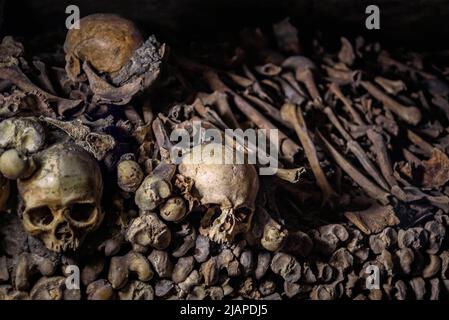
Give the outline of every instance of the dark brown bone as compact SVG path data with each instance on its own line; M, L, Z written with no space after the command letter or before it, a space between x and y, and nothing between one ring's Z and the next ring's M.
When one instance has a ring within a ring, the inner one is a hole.
M318 131L318 137L323 141L324 145L332 157L342 170L346 172L368 195L386 205L389 201L388 199L389 193L385 191L366 177L355 167L338 152L330 143L327 139L325 139Z
M322 169L318 159L315 146L312 141L309 135L307 127L301 111L297 106L293 104L288 103L283 106L281 111L284 119L290 121L293 125L297 134L299 139L304 147L304 151L309 162L318 184L323 193L323 202L328 201L335 192L329 183L327 179L325 174Z
M54 102L59 113L62 114L67 110L77 107L83 100L71 100L58 97L51 94L41 89L32 83L24 73L17 67L4 67L0 69L0 79L4 79L9 81L18 87L25 92L32 94L35 94L42 99L51 103ZM42 110L46 116L54 116L55 114L50 110Z
M417 124L421 121L422 117L420 110L414 106L406 106L398 102L390 97L370 82L368 81L361 81L361 85L375 98L381 102L382 102L385 107L394 113L400 118L405 121L413 125Z
M360 230L366 234L379 233L385 228L389 226L395 226L400 222L398 217L396 215L394 209L391 205L383 206L375 205L364 211L348 212L345 213L346 218L359 228Z
M367 172L380 186L386 190L390 190L388 185L380 174L377 168L368 157L367 155L358 142L352 139L352 137L346 131L341 124L331 108L327 107L324 110L324 111L333 125L334 125L347 142L347 147L356 157L359 161L362 166Z
M309 59L303 56L293 56L288 58L283 62L282 66L287 69L291 69L295 70L295 75L296 79L304 84L311 97L315 103L321 103L322 99L319 92L314 79L313 75L312 70L316 68L315 64Z

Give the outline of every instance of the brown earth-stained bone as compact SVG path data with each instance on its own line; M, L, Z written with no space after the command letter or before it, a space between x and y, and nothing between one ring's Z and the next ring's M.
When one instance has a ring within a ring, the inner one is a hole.
M256 279L261 279L266 273L270 266L271 256L269 252L260 252L258 255L257 260L257 264L255 272Z
M294 126L297 134L304 148L304 151L309 162L318 184L323 192L323 203L329 200L335 192L329 183L325 174L322 169L318 159L315 146L312 141L308 132L307 126L304 119L301 109L295 105L290 103L282 105L281 113L284 119L291 122Z
M430 221L425 224L424 228L429 232L428 246L426 250L427 253L432 254L436 254L440 251L441 247L446 235L446 228L443 224L439 223L436 221Z
M432 150L430 159L421 162L424 170L422 180L422 186L426 188L437 188L442 186L446 184L449 180L449 160L448 155L436 148L433 148Z
M198 263L202 263L208 259L210 252L211 243L208 237L202 236L203 235L198 235L196 239L195 248L194 258Z
M378 100L382 102L384 106L394 113L400 118L405 121L413 125L417 124L422 120L422 115L420 111L417 107L411 106L406 106L401 104L390 97L379 89L369 81L361 81L361 85L374 97Z
M66 54L66 71L69 78L74 82L88 80L90 88L93 93L93 101L99 103L113 103L119 105L123 105L129 102L136 93L149 87L158 77L160 73L160 66L165 53L165 46L158 43L153 35L144 42L141 34L133 22L114 14L93 14L80 19L80 28L69 29L63 48Z
M128 281L129 275L132 271L136 273L140 281L149 281L153 276L153 271L150 264L146 258L142 255L138 253L134 252L130 252L124 256L118 257L112 257L109 268L108 279L114 289L119 289L125 286Z
M133 79L131 82L128 82L118 88L109 83L94 72L88 64L84 63L82 68L87 77L90 84L90 88L94 94L93 101L99 104L112 103L118 105L122 105L127 103L131 100L133 96L141 90L141 85L142 79L138 78Z
M311 97L314 102L321 103L322 99L319 92L314 79L312 71L316 68L315 64L309 59L303 56L293 56L288 58L282 63L282 67L288 69L293 69L295 72L295 76L297 80L303 83L306 87Z
M346 218L350 221L366 234L369 234L381 232L385 227L397 225L400 222L399 219L396 215L394 208L390 205L384 206L375 205L364 211L352 212L346 212L345 214Z
M359 125L364 126L362 125L366 125L366 123L362 118L355 108L353 106L351 100L344 96L340 89L340 87L334 82L329 85L329 91L333 94L340 100L351 115L354 121L355 122Z
M413 227L415 228L410 228L406 230L400 229L398 232L398 248L404 248L408 247L417 250L426 246L428 239L428 235L426 230L420 227Z
M245 98L251 102L252 102L259 108L267 115L281 124L290 129L294 129L293 125L289 122L282 118L280 110L276 107L268 102L265 101L245 91L243 94Z
M72 109L76 107L82 103L82 100L75 100L65 99L51 94L43 90L31 82L27 76L17 67L4 67L0 69L0 79L4 79L9 81L18 87L23 91L29 94L37 96L38 101L37 105L40 110L36 110L47 116L55 116L55 111L48 107L48 103L55 104L56 108L61 115L64 111Z
M219 265L216 257L211 257L211 258L201 265L200 271L204 279L204 283L207 285L211 285L215 284L218 280L219 274Z
M130 282L123 288L118 292L119 300L154 300L154 290L151 285L137 280L135 280Z
M379 77L375 77L374 81L378 84L386 91L390 94L394 95L406 89L406 87L405 83L401 80L393 80L378 76Z
M266 76L270 76L270 77L278 75L282 70L280 67L271 63L268 63L263 65L257 66L256 65L255 70L259 73Z
M191 271L193 271L194 265L195 262L193 257L191 256L187 256L189 257L183 257L179 258L173 269L172 274L172 281L177 284L178 284L186 280Z
M157 275L162 278L167 278L171 276L173 271L173 264L170 259L168 253L165 251L157 250L153 250L149 256L148 255L148 259Z
M68 289L65 284L66 278L61 276L49 277L51 278L43 277L33 286L30 292L30 298L33 300L74 300L72 299L80 300L80 289Z
M397 231L391 227L387 227L380 233L371 235L369 238L369 246L370 248L376 255L381 253L383 250L387 249L387 250L397 244Z
M54 274L56 270L56 263L50 259L49 259L33 254L24 253L18 257L17 263L14 269L13 276L13 281L15 289L24 290L29 289L30 283L30 278L36 275L36 273L40 274L44 276L50 276Z
M394 179L393 168L391 162L384 139L381 134L371 129L367 130L367 137L369 138L373 145L372 149L376 155L376 159L384 178L388 183L390 187L397 186L398 184L395 178Z
M341 65L335 65L331 67L327 65L321 66L327 71L329 80L333 83L331 85L339 86L340 85L347 85L358 86L361 80L362 76L362 72L359 70L350 70L345 64L343 69ZM345 103L344 101L341 102Z
M86 289L87 299L90 300L113 300L116 294L116 293L109 282L108 281L104 279L100 279L89 284Z
M228 87L221 81L216 73L211 70L206 70L205 75L210 87L214 90L221 92L226 92L231 93L235 104L249 119L255 123L258 128L265 129L269 132L271 130L278 130L278 141L273 140L272 143L279 143L279 148L282 152L281 156L290 161L288 162L293 162L293 158L299 151L299 146L262 114L243 98ZM272 135L269 135L270 140Z
M293 283L297 281L301 278L301 266L297 260L293 256L280 252L273 257L271 264L271 268L273 272L279 275L287 281Z
M192 288L200 283L201 277L200 273L196 270L193 270L187 277L183 282L178 284L179 288L185 292L189 292Z
M420 74L423 78L428 80L435 79L435 76L431 74L418 69L412 66L407 65L391 57L391 56L387 51L383 50L382 50L379 55L378 57L378 61L381 65L391 67L389 66L393 66L396 67L399 71L404 72L416 73Z
M380 186L386 190L390 189L389 188L387 183L383 178L376 167L367 155L366 153L357 141L352 138L349 133L345 130L332 109L326 106L323 111L328 117L330 121L347 142L347 147L354 155L359 161L362 166L366 171Z
M198 231L190 223L186 222L181 225L179 230L174 232L173 241L174 245L171 254L174 258L179 258L187 254L187 252L195 246L196 239Z
M187 210L185 202L183 198L181 197L172 197L167 200L164 205L161 206L160 210L160 214L163 219L167 221L171 221L174 222L179 221L184 218L187 212Z
M440 272L441 268L441 259L439 256L435 255L430 255L429 258L430 256L429 262L423 270L422 275L424 279L427 279L432 278L438 274Z
M329 153L338 165L370 196L384 204L386 204L390 201L388 199L389 193L382 189L376 184L370 180L366 177L341 154L331 145L329 141L322 136L320 132L318 132L318 136L321 140Z
M68 31L66 38L64 48L66 55L66 69L68 76L75 81L81 71L81 65L80 60L85 61L92 65L98 72L112 73L117 72L127 63L136 50L143 42L142 35L133 22L113 14L94 14L83 18L79 21L80 25L79 29L73 28Z
M343 37L340 38L341 44L341 48L338 54L338 57L340 61L344 63L348 66L350 66L353 64L356 57L354 50L351 43L350 42L347 38Z
M166 224L165 224L153 213L144 213L132 221L127 230L125 237L133 246L135 251L144 252L150 247L160 250L166 249L169 244L170 244L172 236L170 231Z

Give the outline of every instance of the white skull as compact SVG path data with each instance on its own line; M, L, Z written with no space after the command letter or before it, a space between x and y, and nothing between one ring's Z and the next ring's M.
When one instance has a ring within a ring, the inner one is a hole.
M180 173L184 176L190 178L194 181L194 190L200 198L201 204L207 207L207 211L201 222L200 233L219 243L231 243L237 234L247 232L250 227L255 208L255 201L259 186L259 180L255 167L250 164L236 164L233 160L234 149L228 146L224 146L214 143L195 146L183 159L179 167Z
M100 168L94 158L80 147L72 144L57 144L39 153L37 160L39 169L28 179L18 181L18 189L25 206L23 213L22 220L25 230L32 235L40 238L48 249L58 252L77 249L87 234L97 228L102 221L103 215L100 205L103 186Z

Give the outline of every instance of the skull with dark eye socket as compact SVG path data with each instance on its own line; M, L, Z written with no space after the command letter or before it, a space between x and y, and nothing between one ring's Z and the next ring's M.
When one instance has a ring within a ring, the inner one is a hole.
M201 221L200 233L207 236L212 240L219 243L231 243L236 235L247 232L250 228L255 208L255 201L259 186L259 180L255 167L250 164L235 164L233 158L234 151L231 147L215 144L195 146L190 153L186 155L179 166L180 173L184 176L190 178L194 181L194 189L200 198L201 203L207 210Z
M18 181L18 189L25 206L22 216L22 220L25 230L32 235L40 238L48 249L58 252L77 249L87 234L96 229L101 223L103 215L100 205L103 186L101 173L97 163L93 157L81 148L72 144L57 144L38 155L39 168L34 175L27 179Z

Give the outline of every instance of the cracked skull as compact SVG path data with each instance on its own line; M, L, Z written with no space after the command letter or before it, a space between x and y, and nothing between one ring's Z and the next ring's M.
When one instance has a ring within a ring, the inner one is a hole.
M255 167L250 164L236 164L234 160L234 149L228 146L224 146L214 143L196 146L183 158L178 170L184 176L190 178L194 181L194 191L200 199L201 203L207 210L201 221L200 233L219 243L231 243L237 234L247 232L250 227L255 208L255 200L258 192L259 184L258 176Z
M64 45L64 50L66 54L66 65L65 69L70 80L83 83L86 79L93 94L92 99L95 103L123 105L128 103L139 91L143 91L151 86L159 77L164 56L166 51L164 44L159 43L153 34L145 40L140 31L134 23L116 14L93 14L80 19L80 29L69 29Z
M144 42L140 32L132 22L117 15L111 14L94 14L80 19L80 29L70 29L67 35L64 45L64 49L66 53L66 70L70 79L76 80L81 71L82 60L88 62L97 72L113 73L119 71L131 57L136 49Z
M100 205L103 186L101 173L98 164L92 156L81 148L72 144L57 144L39 153L37 160L39 168L30 178L18 181L18 189L25 206L23 211L22 220L25 230L32 235L40 238L48 249L58 252L77 249L86 235L96 229L102 221L103 215Z

